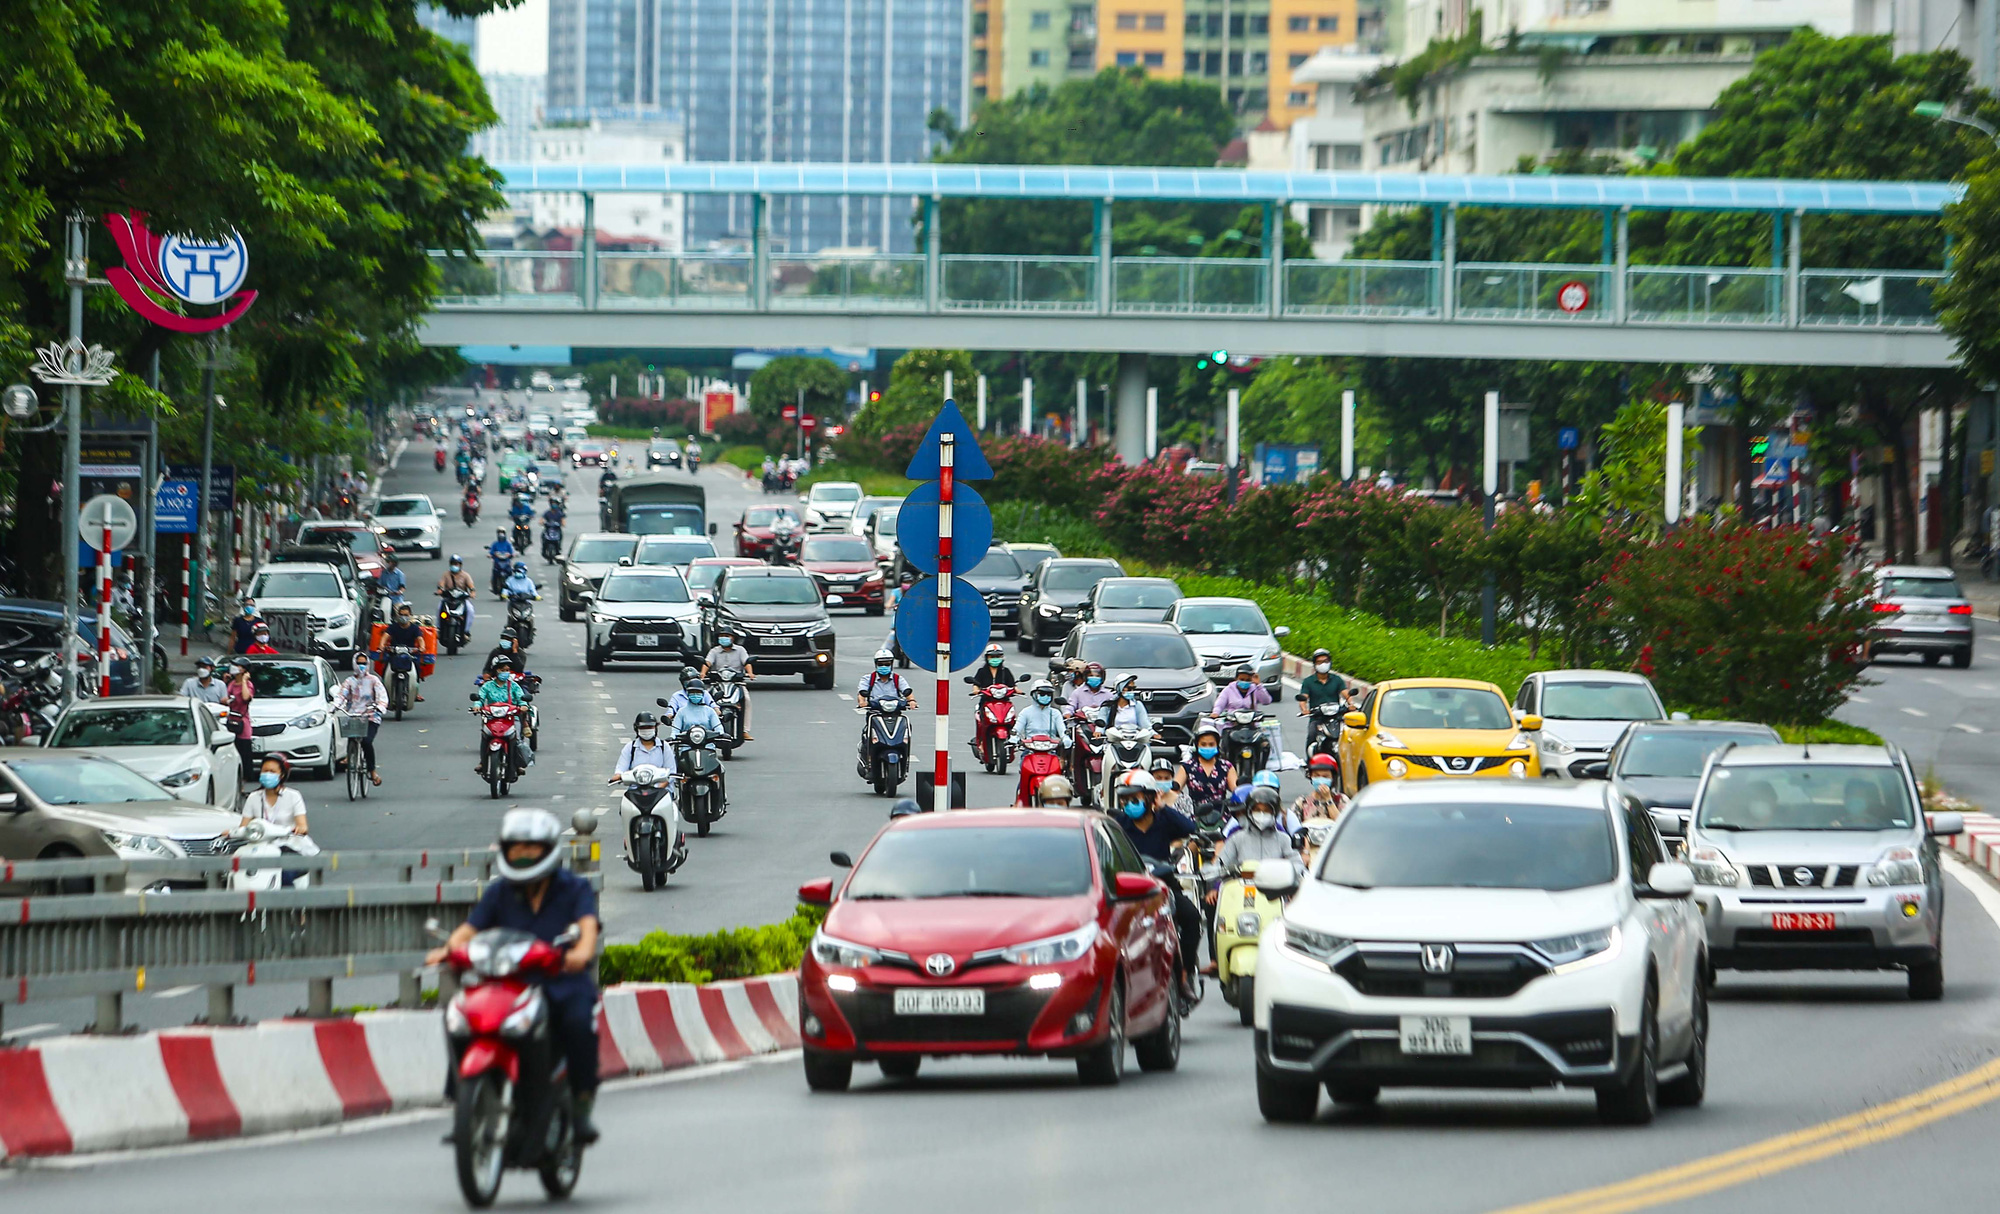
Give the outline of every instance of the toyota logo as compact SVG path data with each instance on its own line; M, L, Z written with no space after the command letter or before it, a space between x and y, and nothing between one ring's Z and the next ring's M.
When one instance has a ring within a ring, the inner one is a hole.
M1426 944L1421 947L1420 957L1424 973L1442 975L1452 973L1455 961L1455 955L1452 946L1442 944L1434 945Z
M1797 886L1807 886L1813 884L1813 874L1809 868L1803 866L1793 869L1793 876Z
M942 953L929 955L925 962L925 969L932 976L942 978L950 975L956 968L955 960L949 955Z

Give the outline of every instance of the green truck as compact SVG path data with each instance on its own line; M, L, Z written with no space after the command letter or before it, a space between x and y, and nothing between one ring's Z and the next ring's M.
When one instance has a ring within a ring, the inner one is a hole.
M682 476L642 476L613 482L601 500L601 521L605 530L638 535L715 535L718 526L707 522L705 514L706 500L705 489Z

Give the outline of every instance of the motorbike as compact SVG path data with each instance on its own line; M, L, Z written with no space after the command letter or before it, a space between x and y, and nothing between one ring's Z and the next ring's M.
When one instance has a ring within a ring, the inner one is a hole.
M1314 707L1308 717L1307 760L1313 755L1324 754L1334 757L1338 762L1338 740L1342 720L1349 708L1338 702L1329 702ZM1336 777L1336 788L1340 784Z
M1260 863L1291 865L1291 860L1245 861L1239 874L1225 877L1218 890L1214 922L1213 954L1224 1000L1237 1009L1242 1026L1252 1025L1258 945L1262 930L1283 915L1283 901L1266 895L1257 888L1256 871Z
M504 597L504 585L512 571L514 558L511 554L505 557L496 556L492 557L491 583L491 592L497 597Z
M901 697L892 693L873 696L868 708L855 710L865 714L863 751L857 762L858 773L880 796L891 796L908 775L911 735L906 713L907 705Z
M797 564L804 534L799 523L789 515L781 515L772 525L772 541L769 547L768 562L774 565Z
M479 497L475 494L468 494L462 499L461 508L462 523L468 527L473 525L479 517L481 503Z
M417 681L415 650L408 646L393 646L389 649L388 664L389 668L387 689L390 707L398 721L402 720L405 712L412 706L415 700Z
M1222 750L1240 772L1255 773L1266 769L1272 756L1267 728L1275 718L1252 709L1240 709L1224 715L1218 722L1223 731Z
M1097 790L1101 805L1110 806L1114 803L1113 788L1117 779L1129 770L1146 770L1151 756L1151 747L1156 736L1153 730L1127 726L1106 726L1103 731L1103 750L1099 760L1100 780Z
M303 856L317 854L318 849L308 836L301 836L283 827L260 818L253 819L226 832L230 854L238 860L274 858L293 855ZM312 873L305 870L284 870L276 866L245 869L239 866L229 877L229 889L241 891L264 892L283 888L304 889L311 887Z
M976 692L973 697L977 703L974 713L975 733L969 744L988 773L1004 774L1014 758L1017 746L1012 736L1015 711L1013 700L1018 693L1017 687L996 682Z
M512 542L515 549L519 552L525 553L529 548L532 541L531 524L529 519L516 517L512 523Z
M662 814L656 811L662 801L670 795L673 778L664 768L641 764L617 775L613 782L623 786L621 816L628 815L626 863L641 876L644 891L651 892L664 885L668 876L678 870L686 860L688 851L678 811Z
M561 524L552 522L545 525L541 540L541 558L548 563L554 563L560 559L563 536Z
M1318 818L1307 822L1298 833L1296 841L1300 851L1304 868L1310 872L1320 851L1331 837L1337 820L1330 818Z
M579 1179L583 1149L575 1134L574 1096L568 1084L567 1060L555 1042L546 1001L536 980L561 974L565 949L577 939L574 929L547 944L525 930L492 927L448 955L446 966L467 979L446 1008L445 1027L451 1045L455 1083L455 1109L451 1138L460 1190L470 1206L483 1209L495 1200L506 1168L536 1168L545 1193L556 1200L569 1196Z
M520 778L523 768L515 741L519 736L524 708L503 702L486 705L476 705L471 711L480 718L483 732L480 770L482 779L488 784L492 799L497 799L506 794L512 784ZM471 698L477 702L478 697L475 693Z
M453 588L445 591L441 598L438 614L438 639L449 655L455 656L470 639L466 607L471 593L462 589Z
M704 727L696 726L677 735L673 740L677 765L681 774L679 797L680 816L694 824L699 836L707 838L714 823L727 813L727 801L722 757L717 737Z
M1068 757L1068 775L1079 805L1088 806L1094 803L1104 759L1103 713L1097 709L1086 713L1073 714L1072 743Z
M1017 784L1016 805L1033 806L1041 781L1062 771L1063 761L1059 740L1047 734L1034 734L1023 740Z
M471 481L471 466L469 462L462 462L456 465L456 480L459 486L464 487Z
M748 692L740 672L726 668L718 668L713 673L713 701L716 712L723 725L719 745L725 757L731 756L736 748L743 744L742 718Z
M767 495L782 491L779 482L779 475L774 468L763 471L761 479L762 490Z
M702 458L699 446L691 446L686 450L685 465L690 474L698 473Z
M434 455L434 463L436 471L442 473L445 469L447 461L446 455L441 447L435 450Z
M534 624L533 603L537 596L519 593L508 594L507 618L509 627L513 629L518 639L520 650L525 651L532 646L534 636Z
M10 735L15 743L27 738L46 736L53 727L62 706L62 680L59 654L47 653L35 658L14 658L9 666L8 681L14 690L0 703L0 714L4 714L4 721L0 721L0 734Z

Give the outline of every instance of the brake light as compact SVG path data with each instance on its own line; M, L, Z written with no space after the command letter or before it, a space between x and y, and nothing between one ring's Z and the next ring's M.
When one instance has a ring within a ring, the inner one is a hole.
M1894 604L1878 602L1872 605L1873 612L1877 614L1899 614L1900 608Z
M1948 613L1955 615L1969 615L1973 614L1973 607L1969 604L1956 604L1948 607Z

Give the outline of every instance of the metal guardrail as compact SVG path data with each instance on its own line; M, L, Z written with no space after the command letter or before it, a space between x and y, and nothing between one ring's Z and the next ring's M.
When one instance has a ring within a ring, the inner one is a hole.
M27 895L0 899L0 1006L95 996L97 1032L122 1031L125 995L196 984L208 987L207 1023L233 1023L236 987L303 980L308 986L307 1015L331 1015L334 979L393 973L400 975L398 1005L418 1006L425 955L435 943L428 924L456 926L493 878L494 851L334 852L308 857L216 857L184 860L101 858L0 863L0 881L30 887ZM312 872L311 887L256 891L223 888L232 873L274 869ZM577 837L568 842L570 867L601 888L597 840ZM89 891L58 892L65 884L90 881Z

